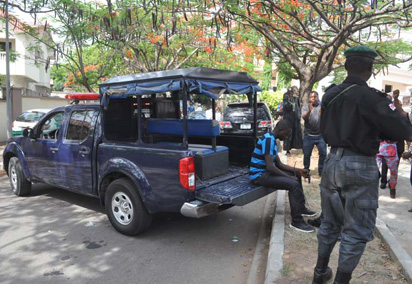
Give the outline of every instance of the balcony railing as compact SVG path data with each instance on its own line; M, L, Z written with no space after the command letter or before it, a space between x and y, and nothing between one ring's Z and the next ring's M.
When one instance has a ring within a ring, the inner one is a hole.
M12 62L16 61L17 57L17 55L15 51L13 50L11 50L10 53L10 61ZM2 52L4 51L0 52L0 61L5 61L6 59L6 52Z

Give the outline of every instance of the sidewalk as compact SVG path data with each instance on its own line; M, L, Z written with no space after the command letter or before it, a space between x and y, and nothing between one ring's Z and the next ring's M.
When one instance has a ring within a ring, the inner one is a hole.
M407 211L412 208L412 188L409 180L411 167L408 161L402 160L399 169L397 191L396 199L391 199L389 196L389 189L379 189L380 193L377 225L376 229L382 239L388 246L392 257L398 260L401 264L403 268L403 274L408 281L412 284L412 213Z
M410 169L410 165L408 161L402 160L399 170L399 174L396 199L389 198L389 189L379 189L380 196L376 232L377 233L389 252L393 261L400 263L402 270L402 274L408 283L412 283L412 213L407 211L412 208L412 187L409 181ZM283 271L285 268L283 262L283 256L285 248L285 241L284 237L285 227L285 213L283 208L285 207L284 191L279 191L277 200L276 213L273 220L269 251L266 272L265 284L271 284L281 282Z

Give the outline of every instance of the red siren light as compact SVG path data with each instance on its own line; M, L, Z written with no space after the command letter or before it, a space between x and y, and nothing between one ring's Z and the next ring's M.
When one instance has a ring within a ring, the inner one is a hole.
M69 100L95 100L99 99L99 94L97 93L72 93L70 94L66 94L65 98Z

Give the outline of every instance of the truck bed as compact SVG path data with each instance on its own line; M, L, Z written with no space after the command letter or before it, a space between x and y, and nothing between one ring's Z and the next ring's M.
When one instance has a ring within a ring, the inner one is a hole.
M228 174L224 175L202 182L200 186L196 189L195 195L197 199L211 203L226 204L230 204L240 206L244 205L260 198L274 191L275 189L258 186L250 183L249 177L248 168L230 167Z

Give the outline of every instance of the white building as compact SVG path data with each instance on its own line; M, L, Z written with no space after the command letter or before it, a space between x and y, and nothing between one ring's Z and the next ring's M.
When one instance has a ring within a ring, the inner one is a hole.
M390 94L397 89L400 91L400 99L404 101L404 107L409 106L409 98L412 92L412 71L409 70L409 64L412 64L411 62L409 63L400 64L399 67L391 66L384 72L381 72L377 75L371 78L368 82L370 86L383 91Z
M14 120L22 111L22 97L48 97L51 91L50 84L50 61L54 56L54 50L41 42L35 37L45 40L50 40L50 35L46 32L42 26L36 26L25 23L19 20L13 16L9 14L9 35L10 63L10 79L12 103L12 119ZM0 91L0 102L4 102L6 95L5 91L6 87L5 81L6 69L6 44L5 15L4 11L0 10ZM32 36L25 32L29 27L37 31L36 36Z
M377 75L373 75L367 82L370 87L380 90L389 94L392 94L393 91L397 89L400 91L400 99L403 103L404 108L409 108L409 98L412 94L412 72L409 68L409 66L412 62L407 63L399 64L399 67L393 66L389 66L384 72L380 71ZM319 82L317 90L321 98L325 90L331 83L333 78L329 76Z

